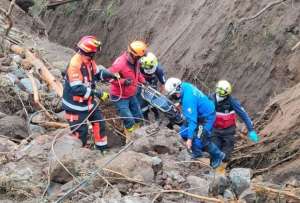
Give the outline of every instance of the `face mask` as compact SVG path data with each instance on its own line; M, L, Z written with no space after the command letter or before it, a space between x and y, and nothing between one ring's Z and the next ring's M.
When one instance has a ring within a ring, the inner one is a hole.
M222 97L217 94L216 93L216 98L217 102L220 102L224 100L225 98L226 100L226 97Z

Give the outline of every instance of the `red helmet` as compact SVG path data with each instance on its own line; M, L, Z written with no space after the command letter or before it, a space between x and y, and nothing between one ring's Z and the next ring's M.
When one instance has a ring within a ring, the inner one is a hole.
M84 36L84 38L83 36L79 42L78 41L77 47L83 51L83 52L88 53L94 53L98 51L101 47L101 42L97 40L95 36Z

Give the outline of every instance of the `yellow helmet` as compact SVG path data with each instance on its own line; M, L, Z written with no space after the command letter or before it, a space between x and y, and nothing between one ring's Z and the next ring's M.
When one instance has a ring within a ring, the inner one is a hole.
M145 56L140 59L141 64L141 68L143 68L145 72L145 73L150 74L156 73L155 72L156 70L158 65L158 61L156 56L151 52L148 52Z
M225 97L231 94L232 92L232 87L230 83L228 81L224 80L219 80L221 81L218 81L216 85L216 89L215 91L217 95L221 97Z

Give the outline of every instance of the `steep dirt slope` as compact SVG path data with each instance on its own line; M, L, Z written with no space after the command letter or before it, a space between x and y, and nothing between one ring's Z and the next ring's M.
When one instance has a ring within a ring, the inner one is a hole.
M300 145L300 138L299 134L300 130L300 82L298 84L272 99L268 106L266 107L262 116L258 121L257 124L258 129L261 129L260 134L264 136L261 142L255 145L247 145L236 150L235 155L231 163L234 166L239 166L250 167L255 170L256 175L257 174L265 173L265 180L271 180L278 184L289 184L299 188L300 184L300 161L300 153L299 149Z
M299 80L299 53L291 54L290 49L299 39L300 1L287 1L283 4L276 5L254 20L246 22L238 26L238 19L254 15L272 0L253 1L249 0L213 0L209 1L201 0L173 0L157 1L141 0L137 1L125 0L94 0L92 1L80 1L61 6L47 12L43 18L48 26L48 32L51 40L73 47L76 41L84 34L95 34L102 39L104 46L101 61L108 65L126 46L129 41L136 38L145 38L150 45L152 50L157 54L168 71L168 76L178 76L193 82L206 91L214 85L215 81L221 78L228 78L236 87L236 93L246 105L248 109L254 112L261 110L270 97Z

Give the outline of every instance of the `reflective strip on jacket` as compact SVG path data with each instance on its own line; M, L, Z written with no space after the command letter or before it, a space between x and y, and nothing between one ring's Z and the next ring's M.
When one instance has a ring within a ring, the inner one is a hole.
M63 95L62 104L63 102L63 109L71 111L73 110L78 111L87 111L92 109L95 104L93 100L92 90L95 86L95 81L101 79L100 68L96 66L95 60L88 60L81 55L77 53L72 58L67 68L66 72L64 88Z

